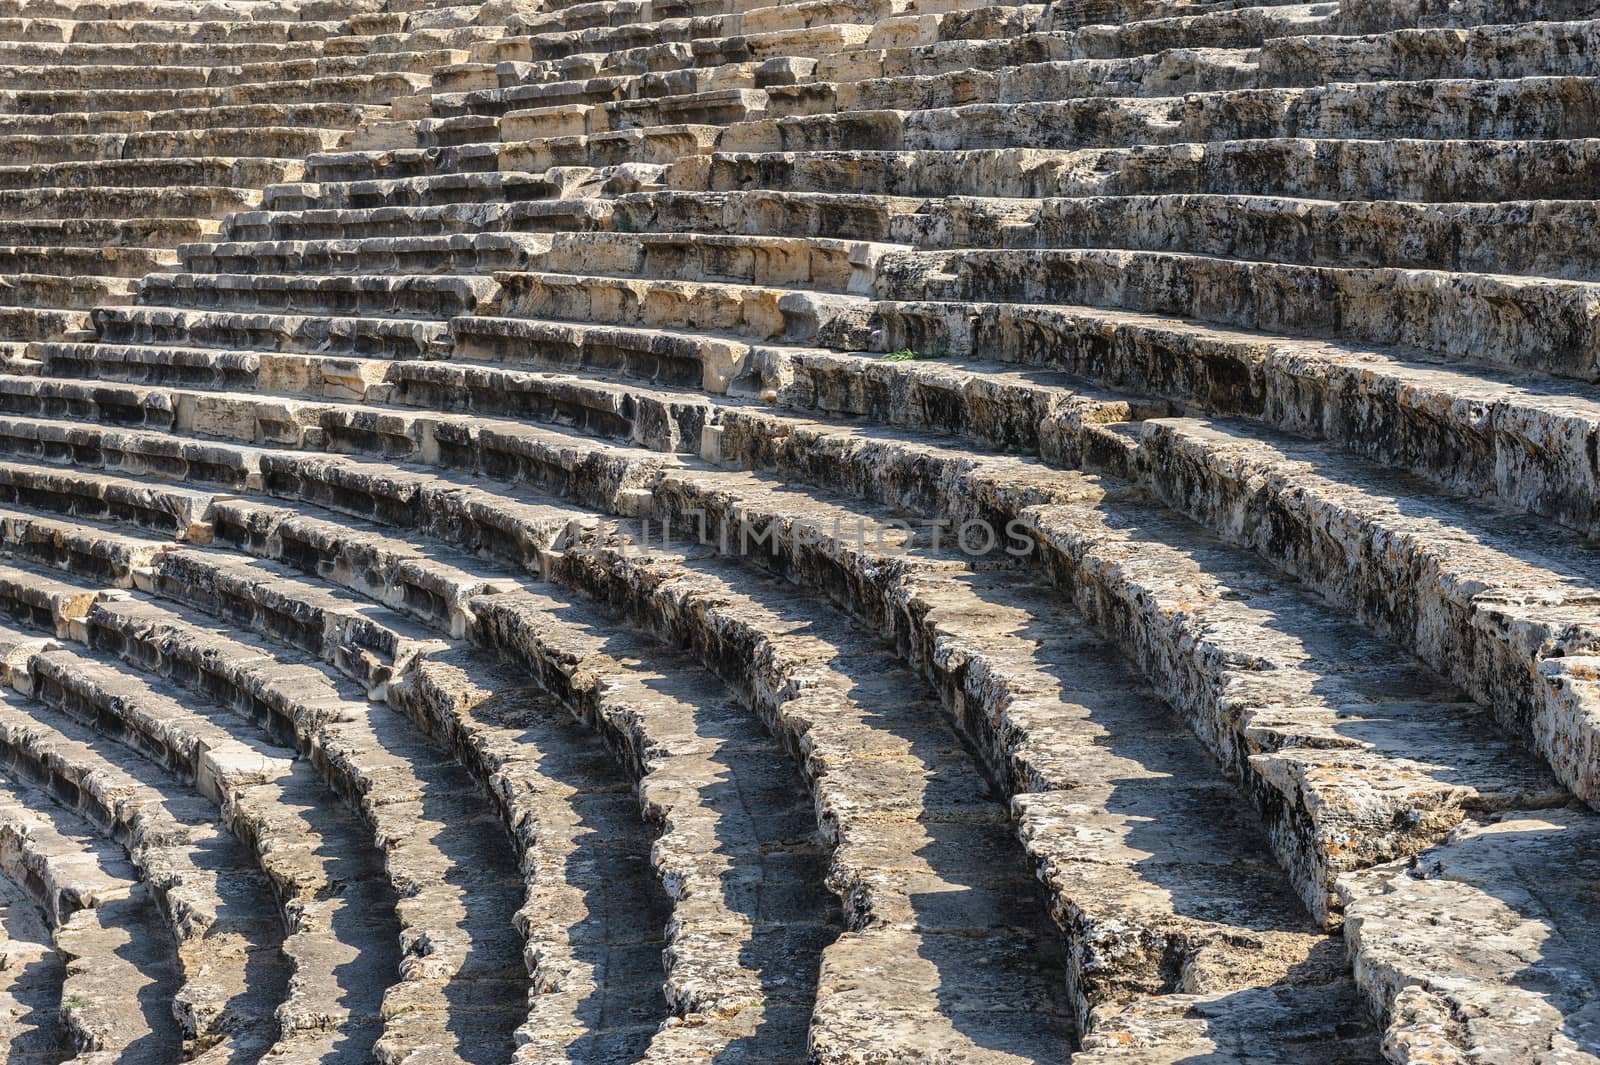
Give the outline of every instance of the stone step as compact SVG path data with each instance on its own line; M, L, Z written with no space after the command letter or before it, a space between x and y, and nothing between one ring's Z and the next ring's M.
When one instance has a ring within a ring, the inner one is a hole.
M1077 426L1053 411L1090 381L1144 396L1168 397L1181 407L1246 418L1311 437L1426 478L1451 495L1485 497L1591 535L1600 511L1582 441L1600 433L1600 392L1571 382L1555 388L1546 378L1443 366L1398 352L1229 330L1162 317L1080 308L1029 308L1016 305L878 304L885 348L898 351L952 351L947 359L894 361L863 354L785 351L766 371L777 402L831 416L866 416L908 428L976 437L993 446L1058 454L1074 452L1075 445L1060 434ZM1147 402L1144 415L1110 412L1112 421L1171 414L1163 399ZM973 352L1006 362L973 361Z
M83 1060L93 1055L147 1065L178 1059L182 1052L181 1030L166 1006L180 982L173 944L152 892L142 883L120 848L99 838L90 824L54 804L47 794L13 778L0 776L0 837L4 842L4 872L12 882L22 884L50 916L53 943L65 967L59 1006L62 1030Z
M1593 137L1588 98L1600 85L1594 78L1531 77L1501 80L1458 79L1337 85L1317 88L1245 90L1194 94L1173 101L1110 97L1004 105L985 104L920 111L874 111L763 120L731 126L718 142L720 150L743 152L839 150L937 150L1014 147L1081 148L1268 138L1355 138L1494 139L1524 137L1561 139Z
M29 463L40 461L61 465L77 463L86 467L172 481L196 482L236 491L260 481L261 460L266 453L262 448L212 442L139 431L112 431L51 419L12 417L0 419L0 449ZM163 512L168 500L162 489L143 513L155 524L174 520ZM138 509L140 500L111 500L117 506Z
M1387 34L1362 36L1285 35L1264 41L1258 58L1264 85L1314 85L1336 81L1417 80L1445 78L1512 78L1533 75L1583 75L1595 73L1588 53L1600 32L1600 24L1592 16L1576 21L1540 21L1506 25L1479 25L1464 29L1409 29Z
M1409 479L1306 442L1260 434L1228 422L1165 418L1140 425L1134 459L1141 480L1156 497L1233 541L1251 549L1418 654L1496 712L1503 726L1550 761L1563 781L1588 803L1599 797L1587 730L1599 692L1585 670L1596 643L1590 612L1596 578L1584 539L1550 530L1547 522L1456 503ZM1271 508L1271 533L1256 516Z
M18 189L0 189L0 219L67 219L89 217L132 219L166 214L182 217L220 218L230 211L250 209L260 204L260 193L253 189L214 185L119 187L78 188L37 186Z
M507 21L507 30L514 34L537 35L562 32L575 33L595 27L618 27L676 19L703 19L766 6L761 0L694 0L690 2L655 2L604 3L580 3L517 14Z
M157 428L298 446L302 441L367 449L381 439L386 449L427 454L438 437L456 435L467 424L453 414L468 413L498 421L477 426L516 432L515 418L573 426L590 433L662 451L696 450L709 408L704 398L694 393L642 389L634 383L453 362L369 360L307 355L96 345L50 345L44 373L72 377L92 374L96 381L24 379L18 375L0 378L0 407L18 412L103 420L122 425ZM269 397L241 394L255 391L275 393Z
M208 542L212 534L206 516L213 502L213 494L179 486L143 484L83 471L13 462L0 462L0 500L12 507L29 507L80 519L116 521L135 528L148 529L181 541ZM44 543L35 543L26 529L17 527L17 550L28 544L27 553L43 564L54 565L64 550L75 554L74 565L88 565L88 573L103 573L99 548L81 550L72 537L57 539L53 529ZM121 572L114 564L109 572Z
M745 374L762 364L765 350L733 337L703 333L520 318L479 316L454 319L449 327L454 357L515 367L568 371L598 371L616 377L650 382L667 387L700 388L717 394L749 389Z
M270 211L347 210L382 207L431 207L459 203L486 203L557 198L577 175L503 171L468 173L368 181L288 184L268 187L264 193L263 208Z
M408 75L415 79L408 82L419 91L428 87L433 67L465 60L466 51L456 48L423 48L419 50L392 50L351 52L343 54L321 54L299 58L286 56L271 62L254 63L246 62L213 71L212 85L247 85L291 81L385 75Z
M498 116L521 109L574 104L596 105L623 99L644 100L731 89L758 89L761 64L747 62L711 67L694 67L656 72L589 78L578 80L512 84L508 86L463 93L434 93L429 107L434 117L447 118L470 114Z
M384 11L386 0L308 0L206 0L198 5L182 0L5 0L0 7L0 18L45 18L78 21L124 21L138 19L161 21L220 21L233 22L266 21L282 22L343 20L364 12Z
M92 190L123 187L165 188L182 187L229 186L253 189L278 181L293 180L301 175L303 167L298 161L272 158L212 158L104 160L21 166L0 166L0 190L15 191L46 188Z
M113 44L146 43L284 43L296 41L316 41L342 32L345 22L227 20L221 21L122 19L82 20L70 17L62 18L0 17L0 39L61 43L96 43Z
M467 25L463 26L391 29L385 32L359 33L328 39L324 44L323 55L375 55L392 52L397 53L446 50L456 51L469 50L479 43L497 37L503 32L503 28L492 26Z
M496 273L493 278L500 287L496 309L484 308L485 313L544 320L554 319L635 328L700 331L744 337L756 342L807 344L826 347L863 348L870 342L869 321L870 302L867 297L712 281L685 281L521 271Z
M1600 294L1594 283L1436 270L1351 269L1252 262L1176 253L1062 249L892 256L880 264L879 294L910 297L916 291L934 299L1103 305L1146 313L1207 319L1248 329L1341 338L1421 352L1452 362L1459 360L1458 336L1475 335L1472 358L1479 363L1593 381L1600 376L1589 308ZM1316 293L1316 299L1282 302L1273 292Z
M141 588L228 620L230 624L262 634L328 664L379 698L392 677L405 671L413 659L442 650L446 645L430 632L389 610L325 585L301 579L284 567L200 548L183 548L161 553L148 570L136 573Z
M920 211L927 202L916 198L827 192L799 193L763 190L704 193L672 190L622 194L610 202L613 229L625 232L653 233L658 232L808 238L822 237L887 244L895 240L895 218Z
M976 71L964 61L945 74L919 64L904 72L887 72L867 81L856 79L832 86L822 82L771 90L773 115L884 109L910 111L986 103L1021 103L1082 97L1176 96L1188 93L1288 86L1319 86L1327 82L1469 78L1488 79L1548 75L1587 76L1598 72L1589 58L1600 26L1591 21L1561 24L1481 28L1466 36L1458 31L1412 31L1404 35L1357 38L1303 35L1269 38L1259 52L1189 40L1169 49L1144 48L1125 58L1099 58L1097 44L1084 42L1092 58L1076 58L1077 43L1061 42L1062 58Z
M1592 817L1586 812L1551 811L1537 814L1511 812L1463 825L1441 844L1415 857L1341 884L1352 956L1373 1000L1390 1009L1387 1037L1394 1045L1421 1045L1431 1040L1449 1005L1437 987L1448 980L1451 1000L1497 1003L1490 1024L1460 1036L1455 1042L1469 1053L1482 1049L1522 1056L1536 1055L1552 1043L1580 1058L1596 1054L1597 1044L1583 1017L1593 999L1594 977L1584 970L1592 949L1592 928L1569 901L1594 882ZM1419 928L1418 913L1441 915L1453 914L1453 935L1441 938L1434 929ZM1559 885L1555 891L1501 893L1512 876L1521 883ZM1549 981L1550 992L1530 993L1521 980ZM1519 934L1499 939L1509 920L1518 921ZM1505 1024L1510 1009L1533 1023ZM1539 945L1532 963L1522 950L1535 939Z
M150 111L88 111L6 116L5 127L13 134L76 136L92 134L187 133L201 129L294 128L321 130L352 130L366 121L381 121L389 117L389 108L361 104L278 102Z
M240 497L217 501L209 514L218 541L254 556L332 581L460 640L479 624L473 601L481 597L517 592L526 582L520 571L436 542L396 538L384 525L345 518L324 511ZM452 652L414 660L414 671L436 660L461 664L464 653ZM390 685L390 693L402 690L418 695L411 672ZM557 529L567 516L561 513L552 520Z
M758 78L758 84L783 83L815 69L813 57L859 48L871 38L872 28L864 25L829 25L800 30L645 44L621 50L564 52L552 58L536 59L520 38L509 38L486 43L473 49L473 61L465 67L493 68L493 80L473 87L492 88L551 81L573 81L605 76L641 75L652 72L756 62L767 70L766 78Z
M191 273L264 274L486 274L530 266L552 241L543 235L489 232L440 236L378 237L344 240L212 242L180 245L176 254ZM4 251L0 249L0 264L4 264Z
M1183 0L1073 0L1050 7L1047 21L1058 29L1087 24L1124 24L1171 18L1175 15L1224 11L1252 5L1256 0L1202 0L1198 3L1188 3Z
M343 315L373 317L445 318L481 310L493 313L500 308L499 282L493 277L477 275L358 275L354 276L254 274L175 273L151 275L139 287L139 304L154 307L175 307L272 315Z
M499 146L485 144L454 147L315 153L306 158L306 181L329 183L423 177L454 173L493 171L499 167Z
M0 945L8 978L0 989L0 1037L6 1041L10 1061L16 1065L51 1065L60 1060L66 1039L59 1017L61 991L65 973L63 963L54 946L46 913L9 877L0 876Z
M0 306L0 337L10 341L29 341L54 339L71 330L83 329L90 325L89 315L85 312L74 310Z
M1337 203L1297 197L1178 195L1155 196L1093 196L1031 200L952 197L894 221L900 241L922 247L1109 248L1185 252L1238 259L1336 267L1441 270L1593 280L1600 275L1600 258L1572 236L1587 231L1600 209L1598 202L1577 200L1431 204L1387 202Z
M204 69L272 62L317 55L320 51L319 40L248 42L226 41L193 42L170 40L123 43L82 42L61 43L23 42L0 39L0 71L31 66L79 67L116 66L134 70L145 64L151 67L191 67ZM0 82L8 80L0 74Z
M159 248L106 245L77 246L69 245L0 246L0 272L9 275L37 275L55 272L80 276L137 278L151 272L172 269L178 264L178 257L175 253Z
M447 325L415 319L365 318L262 314L138 306L130 307L99 307L94 313L94 324L102 339L117 342L161 344L171 342L246 349L338 353L360 356L375 355L396 358L425 358L443 354L449 335Z
M0 240L10 247L24 246L43 247L60 246L118 248L170 248L186 240L198 240L216 234L221 227L211 218L79 218L28 218L0 219Z
M526 141L551 137L582 136L655 127L695 126L723 126L756 118L766 112L768 97L764 91L734 88L648 99L631 99L593 105L577 103L508 110L497 121L499 139L506 141Z
M710 409L702 396L692 393L641 389L630 383L479 366L426 362L413 363L247 353L236 359L202 359L185 349L146 349L128 361L147 371L123 376L176 377L176 382L123 384L21 375L0 376L0 408L23 417L7 425L17 443L42 441L33 427L39 417L190 434L240 442L381 452L427 459L446 441L491 455L519 439L522 419L580 427L589 432L659 451L696 450ZM230 459L228 476L251 476L252 463L241 455L242 468ZM246 389L265 387L276 395L254 394ZM141 435L138 448L157 442ZM214 391L220 377L227 391Z
M892 245L814 237L804 239L732 233L673 233L593 231L555 234L527 265L534 269L576 274L581 269L600 274L683 281L716 281L742 284L792 287L827 292L868 293L880 259L896 248Z
M793 1053L803 1044L817 948L838 933L821 889L822 859L810 837L812 818L782 753L726 696L715 697L716 684L688 663L651 653L648 664L639 660L650 645L570 605L519 587L518 579L469 555L392 538L378 526L239 499L218 510L219 529L254 552L291 562L306 570L346 574L347 584L472 634L475 642L505 649L514 660L528 664L542 689L558 694L570 711L599 729L642 777L641 794L647 815L667 828L655 847L676 904L667 997L677 1011L717 1017L721 1044L760 1017L763 1053ZM438 685L432 660L419 665L417 679L397 687L402 701L426 696ZM763 902L756 885L786 883L782 902ZM530 648L511 641L529 625L538 637ZM676 1042L669 1028L655 1041L656 1053ZM586 681L604 668L604 687ZM717 1045L698 1031L694 1045Z
M1347 33L1369 33L1417 26L1432 27L1468 28L1489 24L1504 24L1548 20L1568 20L1594 18L1600 11L1593 0L1559 0L1555 3L1530 4L1523 0L1475 0L1460 4L1445 4L1435 0L1405 0L1399 3L1374 4L1367 0L1357 0L1341 7L1341 25Z
M276 159L298 159L322 149L336 147L349 137L345 130L294 129L266 127L255 129L206 129L184 132L70 134L66 135L0 135L0 149L20 163L41 164L98 160L186 159L200 157L236 157L258 151Z
M615 167L624 172L630 164L657 167L710 150L716 139L720 127L688 124L677 124L502 143L500 150L501 165L536 171L559 167ZM486 121L480 119L446 121Z
M204 66L91 64L81 66L47 63L39 65L0 64L0 86L12 91L35 90L73 90L114 89L120 86L148 89L177 89L201 87L209 83L210 74ZM88 47L122 47L118 46L83 46Z
M177 958L186 981L171 1004L191 1050L207 1050L220 1043L234 1052L266 1049L276 1029L273 1013L288 978L288 969L276 957L283 941L283 924L268 880L257 867L256 857L216 822L216 807L177 778L72 719L85 717L92 723L100 711L84 693L107 681L105 668L36 639L37 650L14 649L9 684L35 701L8 695L0 704L0 737L9 770L48 792L122 844L168 920L167 934L177 940ZM24 635L7 633L7 642L15 647Z
M0 287L0 306L16 306L63 310L87 310L105 303L130 301L140 284L136 279L119 276L66 276L58 274L13 274L6 278L7 284Z
M1128 58L1106 59L1071 59L1000 68L992 71L962 69L946 74L912 74L830 84L818 82L768 90L770 116L799 116L888 109L911 111L949 108L981 103L1020 104L1061 99L1173 97L1188 93L1254 88L1260 80L1251 51L1222 49L1184 49Z
M1152 56L1167 51L1256 48L1269 39L1326 32L1339 8L1326 2L1236 8L1129 23L1086 25L1062 31L1008 32L967 36L965 27L952 34L947 26L930 41L898 34L881 42L870 39L867 46L818 56L815 74L817 81L843 83L872 79L940 75L966 70L981 71L1045 62L1079 59L1109 60Z
M177 545L174 539L110 530L8 506L0 514L0 550L9 556L45 569L58 569L109 588L133 588L137 574L150 570L158 556Z
M607 204L586 199L554 201L533 200L483 204L465 203L429 207L237 212L227 217L222 234L230 241L263 241L357 239L384 237L417 237L475 233L485 231L546 232L589 229L603 225L611 214ZM6 231L0 222L0 234Z
M620 67L706 65L821 54L860 46L871 37L871 25L832 22L803 28L774 29L733 35L721 34L722 25L699 20L671 20L614 29L594 28L574 35L554 34L501 37L474 45L469 61L488 64L510 63L531 65L529 70L517 72L520 81L542 80L537 74L553 69L555 64L565 64L569 71L621 72ZM563 39L569 42L565 50L556 44Z
M854 24L859 31L851 36L863 41L869 34L874 15L865 9L871 6L889 8L889 3L874 5L854 0L808 0L804 3L768 7L740 14L691 19L679 18L614 27L596 27L572 33L564 31L502 37L473 47L470 59L476 62L530 62L562 58L573 53L611 53L666 44L686 44L702 40L719 41L732 38L767 38L753 42L750 54L765 58L780 54L807 54L806 50L794 51L809 42L812 52L824 51L844 36L836 27ZM727 53L713 45L719 55Z
M511 1048L513 1029L525 1019L526 974L513 918L522 900L522 883L496 815L490 812L464 769L435 748L407 721L386 708L370 704L321 669L268 645L225 635L149 601L131 600L125 610L101 612L91 623L92 641L140 665L211 693L261 721L272 732L292 739L375 834L383 856L385 881L398 896L399 980L382 992L382 1032L375 1052L400 1058L427 1047L444 1060L475 1059L483 1047Z
M1045 150L1006 148L964 150L717 154L680 161L665 174L669 186L680 191L761 189L802 193L862 193L904 197L953 195L1019 197L1186 194L1278 195L1337 200L1406 200L1426 203L1591 198L1599 154L1594 140L1352 140L1303 138L1144 146L1134 149Z
M454 750L489 786L520 849L527 901L517 915L517 927L527 941L525 956L533 981L524 1023L516 1031L518 1061L533 1060L578 1041L579 1048L618 1060L640 1060L669 1010L661 991L661 959L670 910L651 858L653 833L639 816L639 804L605 747L521 675L508 673L475 652L458 651L419 662L404 684L390 689L390 703Z
M34 89L15 90L0 97L0 109L12 114L31 115L183 110L192 112L224 107L241 108L262 105L303 104L389 105L394 99L413 94L427 85L419 75L378 71L372 74L343 75L191 87Z
M113 658L61 651L31 662L29 674L39 693L96 719L212 797L232 831L256 854L282 904L287 932L282 948L293 970L277 1012L279 1048L306 1054L344 1044L357 1054L377 1038L379 1001L397 966L394 894L387 890L378 855L353 818L326 791L309 766L293 761L293 749L262 741L248 723L205 697L130 673ZM139 658L149 620L145 602L127 599L86 626L87 641L146 670L161 657Z

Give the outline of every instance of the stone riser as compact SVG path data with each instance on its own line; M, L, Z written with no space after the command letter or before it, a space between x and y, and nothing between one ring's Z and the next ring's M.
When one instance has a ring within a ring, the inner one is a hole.
M405 207L435 207L450 204L475 204L559 198L569 181L556 174L497 171L486 173L447 174L441 176L328 184L307 184L272 186L263 191L263 208L268 211L318 211Z
M1027 147L1061 149L1281 138L1391 138L1556 139L1593 137L1600 108L1587 101L1600 83L1588 78L1552 79L1529 78L1513 81L1379 83L1322 89L1261 90L1188 96L1179 102L1110 98L1004 105L985 105L919 112L877 111L762 121L734 125L718 140L719 151L737 152L856 150L940 150Z
M282 43L319 40L341 33L345 24L339 21L314 22L300 21L185 21L104 20L81 21L73 18L24 17L20 18L0 18L0 38L51 43L127 44L132 43Z
M265 152L268 157L294 160L326 148L338 146L347 136L342 130L297 130L269 127L257 129L227 129L201 130L190 133L158 133L0 136L0 149L19 164L45 164L69 162L172 159L247 156L253 152Z
M319 77L300 80L269 80L254 84L213 87L130 89L125 87L57 90L52 88L12 91L0 96L0 114L38 116L62 114L69 123L81 115L112 112L183 110L193 112L222 107L238 108L289 103L387 106L397 97L409 95L426 86L416 75L382 73L373 75ZM48 135L51 127L46 119L34 124L41 135Z
M93 190L121 187L154 189L214 186L229 186L250 189L299 177L303 166L298 161L262 158L211 158L201 159L112 160L23 166L0 166L0 189L8 192L42 188L83 190L86 196Z
M942 257L888 257L882 265L878 293L893 298L923 298L1117 307L1142 313L1182 316L1267 332L1343 338L1435 355L1450 364L1463 364L1455 337L1474 335L1473 362L1591 381L1600 376L1591 307L1600 296L1600 289L1588 283L1431 271L1325 269L1163 253L1047 250L962 254L958 274L939 274ZM1501 308L1514 308L1511 319L1501 319Z
M216 346L258 350L295 350L405 358L425 358L441 353L448 333L443 325L419 320L298 317L174 310L150 307L102 308L96 311L95 324L103 340L140 343L204 343Z
M394 209L383 208L354 211L246 212L229 215L223 234L230 241L396 238L477 233L489 222L495 229L519 233L545 233L597 227L610 217L608 206L591 201L532 201L483 206L467 204L430 208Z
M105 303L128 302L132 297L139 282L126 277L84 275L68 276L41 274L12 274L7 279L9 283L0 293L0 307L16 307L34 309L88 310Z
M0 220L67 219L86 217L131 219L167 215L195 218L221 218L229 212L257 206L261 196L256 190L221 186L190 186L171 188L158 187L32 188L0 191Z
M1029 202L950 199L892 221L899 242L930 248L1108 248L1182 252L1239 259L1345 268L1390 268L1535 275L1580 280L1600 279L1600 252L1592 253L1581 243L1600 211L1600 201L1530 201L1490 204L1327 203L1288 198L1177 196L1157 197L1087 197Z
M497 283L487 276L405 276L323 277L307 283L297 276L208 274L181 274L151 275L141 284L139 302L141 306L292 316L404 317L438 319L476 312L495 314L501 305Z
M745 155L721 153L681 163L668 173L669 185L682 191L763 189L840 194L850 192L895 196L989 196L1024 197L1185 194L1298 196L1334 200L1407 200L1427 203L1551 199L1591 199L1600 168L1600 155L1593 140L1480 142L1453 140L1403 142L1398 148L1386 141L1279 139L1116 149L1044 151L1019 149L804 155Z
M520 269L533 265L539 250L549 243L535 236L509 233L489 233L434 237L370 238L364 240L307 242L298 241L209 243L180 245L176 253L189 273L272 274L488 274L496 271Z

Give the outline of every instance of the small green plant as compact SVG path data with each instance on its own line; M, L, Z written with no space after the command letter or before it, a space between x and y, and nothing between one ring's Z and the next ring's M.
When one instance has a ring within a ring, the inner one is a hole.
M881 361L899 362L947 358L949 353L942 349L929 352L919 352L909 347L885 354L881 357Z

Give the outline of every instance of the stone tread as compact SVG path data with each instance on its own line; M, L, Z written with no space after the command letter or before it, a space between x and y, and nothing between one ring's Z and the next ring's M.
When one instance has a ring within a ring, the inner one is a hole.
M125 846L142 880L161 902L187 983L176 991L173 1010L197 1050L227 1043L234 1052L264 1051L275 1032L273 1012L286 972L272 960L282 941L282 927L269 884L242 843L217 827L215 807L134 753L115 749L93 731L40 706L11 697L0 706L0 731L11 768L53 793ZM29 650L21 633L7 633L9 686L74 715L94 714L68 696L62 678L85 668L83 660L35 638Z
M45 793L8 777L0 780L0 832L5 838L5 873L11 880L25 882L28 891L50 916L53 942L65 969L59 997L62 1025L80 1060L91 1061L95 1053L150 1065L175 1059L182 1051L181 1029L168 1007L180 981L171 938L151 892L142 883L120 847L99 838L90 824L54 804Z
M8 1046L9 1060L16 1065L52 1065L59 1060L65 1040L59 1017L61 990L65 975L64 965L54 946L46 912L28 896L27 892L7 877L0 877L0 946L7 978L0 989L0 1036Z

